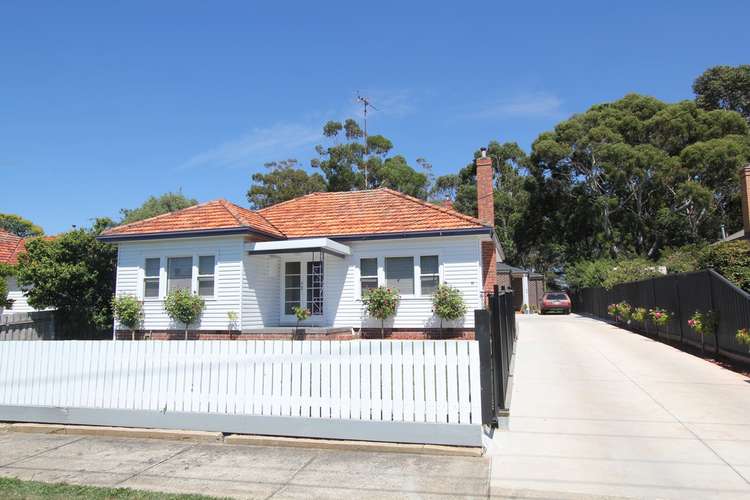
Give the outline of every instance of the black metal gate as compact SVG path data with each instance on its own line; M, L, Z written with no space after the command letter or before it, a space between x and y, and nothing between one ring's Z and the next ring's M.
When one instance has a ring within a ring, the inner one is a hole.
M511 372L511 366L516 340L516 327L515 312L513 306L513 294L511 290L500 291L496 285L493 292L487 295L487 309L475 310L475 337L479 344L481 366L482 424L496 426L498 415L508 411L508 384Z

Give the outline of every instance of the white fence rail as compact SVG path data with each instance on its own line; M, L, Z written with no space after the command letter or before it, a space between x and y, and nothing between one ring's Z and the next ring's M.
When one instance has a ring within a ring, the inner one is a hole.
M473 341L271 341L82 341L34 342L11 341L0 343L0 419L213 430L265 434L471 445L481 444L481 417L478 344Z

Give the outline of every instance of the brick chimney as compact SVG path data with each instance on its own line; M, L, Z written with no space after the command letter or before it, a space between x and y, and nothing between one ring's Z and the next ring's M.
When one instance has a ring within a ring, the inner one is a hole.
M486 156L486 148L481 148L481 156L476 161L477 203L478 217L481 222L494 227L494 200L493 177L492 160ZM495 245L493 240L481 241L482 279L482 286L485 293L493 292L493 288L497 283L496 258L496 252Z
M746 164L740 171L740 190L742 206L742 216L745 238L750 239L750 164Z
M447 198L441 202L441 206L446 209L453 209L453 202L448 198Z
M493 172L491 159L486 156L486 148L481 148L481 157L476 160L477 203L478 213L478 218L484 223L490 225L494 225L494 207L493 184Z

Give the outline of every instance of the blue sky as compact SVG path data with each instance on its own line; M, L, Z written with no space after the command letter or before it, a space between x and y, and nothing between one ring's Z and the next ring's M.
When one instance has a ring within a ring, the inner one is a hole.
M527 149L536 136L571 114L634 91L670 101L692 98L691 81L710 65L750 63L750 2L445 2L443 7L433 2L181 2L0 2L0 212L18 213L54 233L88 223L95 216L117 216L119 209L136 207L150 195L177 190L203 201L222 197L244 205L251 174L269 160L296 158L308 166L325 120L357 116L356 92L370 96L379 108L368 124L371 132L385 134L415 167L418 156L429 160L437 175L458 170L470 160L475 149L490 140L516 141Z

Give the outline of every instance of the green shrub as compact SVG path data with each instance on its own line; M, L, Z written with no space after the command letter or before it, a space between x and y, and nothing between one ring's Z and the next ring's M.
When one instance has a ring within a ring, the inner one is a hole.
M433 293L433 311L436 316L440 318L442 327L443 320L457 320L463 317L466 313L467 308L459 290L451 286L442 284L438 286L437 290Z
M142 321L143 313L142 302L138 300L135 296L129 295L125 295L112 298L112 307L114 316L117 321L131 331L131 338L134 341L135 331Z
M9 287L8 288L7 278L13 275L13 267L4 263L0 263L0 309L11 308L14 300L8 299Z
M566 269L566 279L570 287L575 290L588 287L603 287L609 290L617 284L645 279L662 275L657 263L641 258L615 260L605 259L590 261L581 261L571 266Z
M188 340L188 331L189 325L196 321L200 316L203 310L205 303L203 299L196 295L192 294L187 290L181 289L170 292L167 296L164 303L164 309L172 320L185 324L185 340Z
M739 287L750 291L750 241L746 240L736 240L711 246L701 258L700 263L702 269L713 268L722 275Z
M398 292L394 289L383 287L377 287L366 292L362 299L364 305L369 316L381 320L381 338L384 338L384 321L389 318L395 315L400 299Z
M691 244L675 249L668 249L664 251L660 263L667 268L667 273L680 273L697 271L701 269L700 261L710 248L705 244Z

